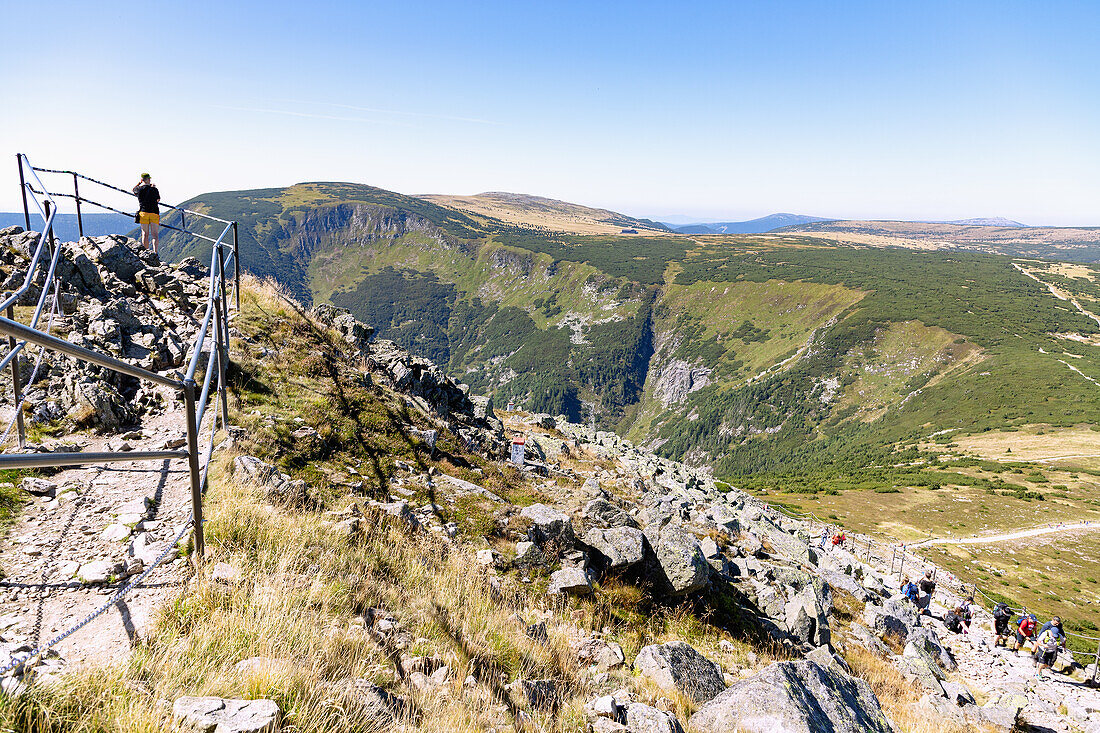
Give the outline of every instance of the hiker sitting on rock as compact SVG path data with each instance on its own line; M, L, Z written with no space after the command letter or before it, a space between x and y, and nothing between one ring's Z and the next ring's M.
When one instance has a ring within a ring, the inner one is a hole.
M141 228L142 245L154 252L158 252L159 236L159 206L160 196L158 188L151 181L151 174L142 172L140 181L133 189L133 193L137 196L139 203L138 222Z
M973 597L969 597L952 612L958 617L961 628L961 633L968 634L972 619L972 612L971 607L974 601Z

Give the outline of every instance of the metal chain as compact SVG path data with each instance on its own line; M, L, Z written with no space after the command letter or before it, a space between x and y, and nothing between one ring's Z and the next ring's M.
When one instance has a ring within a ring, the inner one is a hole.
M39 656L107 611L130 591L137 586L160 564L176 546L193 523L193 514L191 514L178 534L164 549L152 564L138 576L119 589L108 601L72 627L25 655L13 657L6 666L0 669L0 676L4 675L34 658Z

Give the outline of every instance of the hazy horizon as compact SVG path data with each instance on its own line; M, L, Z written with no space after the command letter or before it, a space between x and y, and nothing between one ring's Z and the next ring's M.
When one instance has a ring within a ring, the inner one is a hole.
M794 2L781 5L704 3L674 8L661 4L388 4L364 8L356 2L322 2L305 11L291 3L190 4L185 14L170 6L142 7L139 20L106 4L10 4L4 14L12 28L36 28L44 15L50 17L49 45L36 33L15 33L0 49L0 159L25 151L38 165L70 168L126 186L144 169L153 173L166 200L180 201L208 191L284 186L303 180L351 180L401 192L465 193L492 190L525 192L638 215L678 214L699 220L745 220L780 211L846 218L940 220L1001 216L1034 225L1097 225L1096 201L1100 199L1100 100L1100 52L1091 39L1100 24L1100 7L1073 3L930 3L911 6ZM14 166L0 183L0 210L20 210Z

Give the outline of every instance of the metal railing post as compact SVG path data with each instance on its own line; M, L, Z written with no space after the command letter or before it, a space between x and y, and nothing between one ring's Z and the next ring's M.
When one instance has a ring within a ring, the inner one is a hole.
M1093 670L1090 681L1090 686L1096 687L1098 668L1100 668L1100 642L1098 642L1097 651L1094 658Z
M228 426L228 411L227 392L225 380L227 353L227 349L224 342L225 334L223 327L225 318L220 307L215 305L214 311L215 319L215 342L214 347L217 353L218 383L217 393L221 406L223 428ZM224 288L222 293L224 302Z
M227 300L226 284L224 262L224 254L220 244L217 249L218 275L218 279L220 291L220 305L222 316L221 322L224 329L224 336L222 340L223 345L227 350L229 341L228 305Z
M240 261L238 237L238 225L235 220L232 225L233 235L233 239L235 290L235 312L240 313Z
M19 449L24 449L26 444L26 436L21 404L22 399L19 369L19 358L17 357L11 360L11 365L13 388L13 401L16 411L15 418L17 426L18 443ZM15 350L17 342L14 336L9 335L8 340L10 349ZM7 315L9 319L14 320L14 305L9 305L7 309Z
M194 523L194 548L196 556L196 567L201 569L204 552L204 542L202 508L202 490L199 463L199 446L196 417L195 384L194 379L188 378L184 383L185 410L187 427L188 459L191 481L192 508Z
M74 193L78 227L78 233L80 238L84 238L84 233L82 221L81 202L78 185L78 176L74 171L73 175Z
M902 548L898 573L898 578L899 586L902 580L904 571L905 557L906 549L903 544Z
M17 154L17 164L19 173L20 185L25 223L25 230L30 231L30 218L25 180L23 168L23 161L22 154Z

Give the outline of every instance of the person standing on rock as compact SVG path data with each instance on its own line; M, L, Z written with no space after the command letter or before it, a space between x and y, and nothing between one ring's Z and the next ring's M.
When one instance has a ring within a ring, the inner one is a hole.
M138 222L141 228L142 245L156 253L158 251L159 237L159 206L160 196L158 188L153 184L149 173L142 173L140 181L133 189L133 193L137 196L139 203Z
M933 578L933 571L928 569L918 584L921 595L916 604L920 613L924 615L930 615L930 606L932 598L936 588L936 584Z

